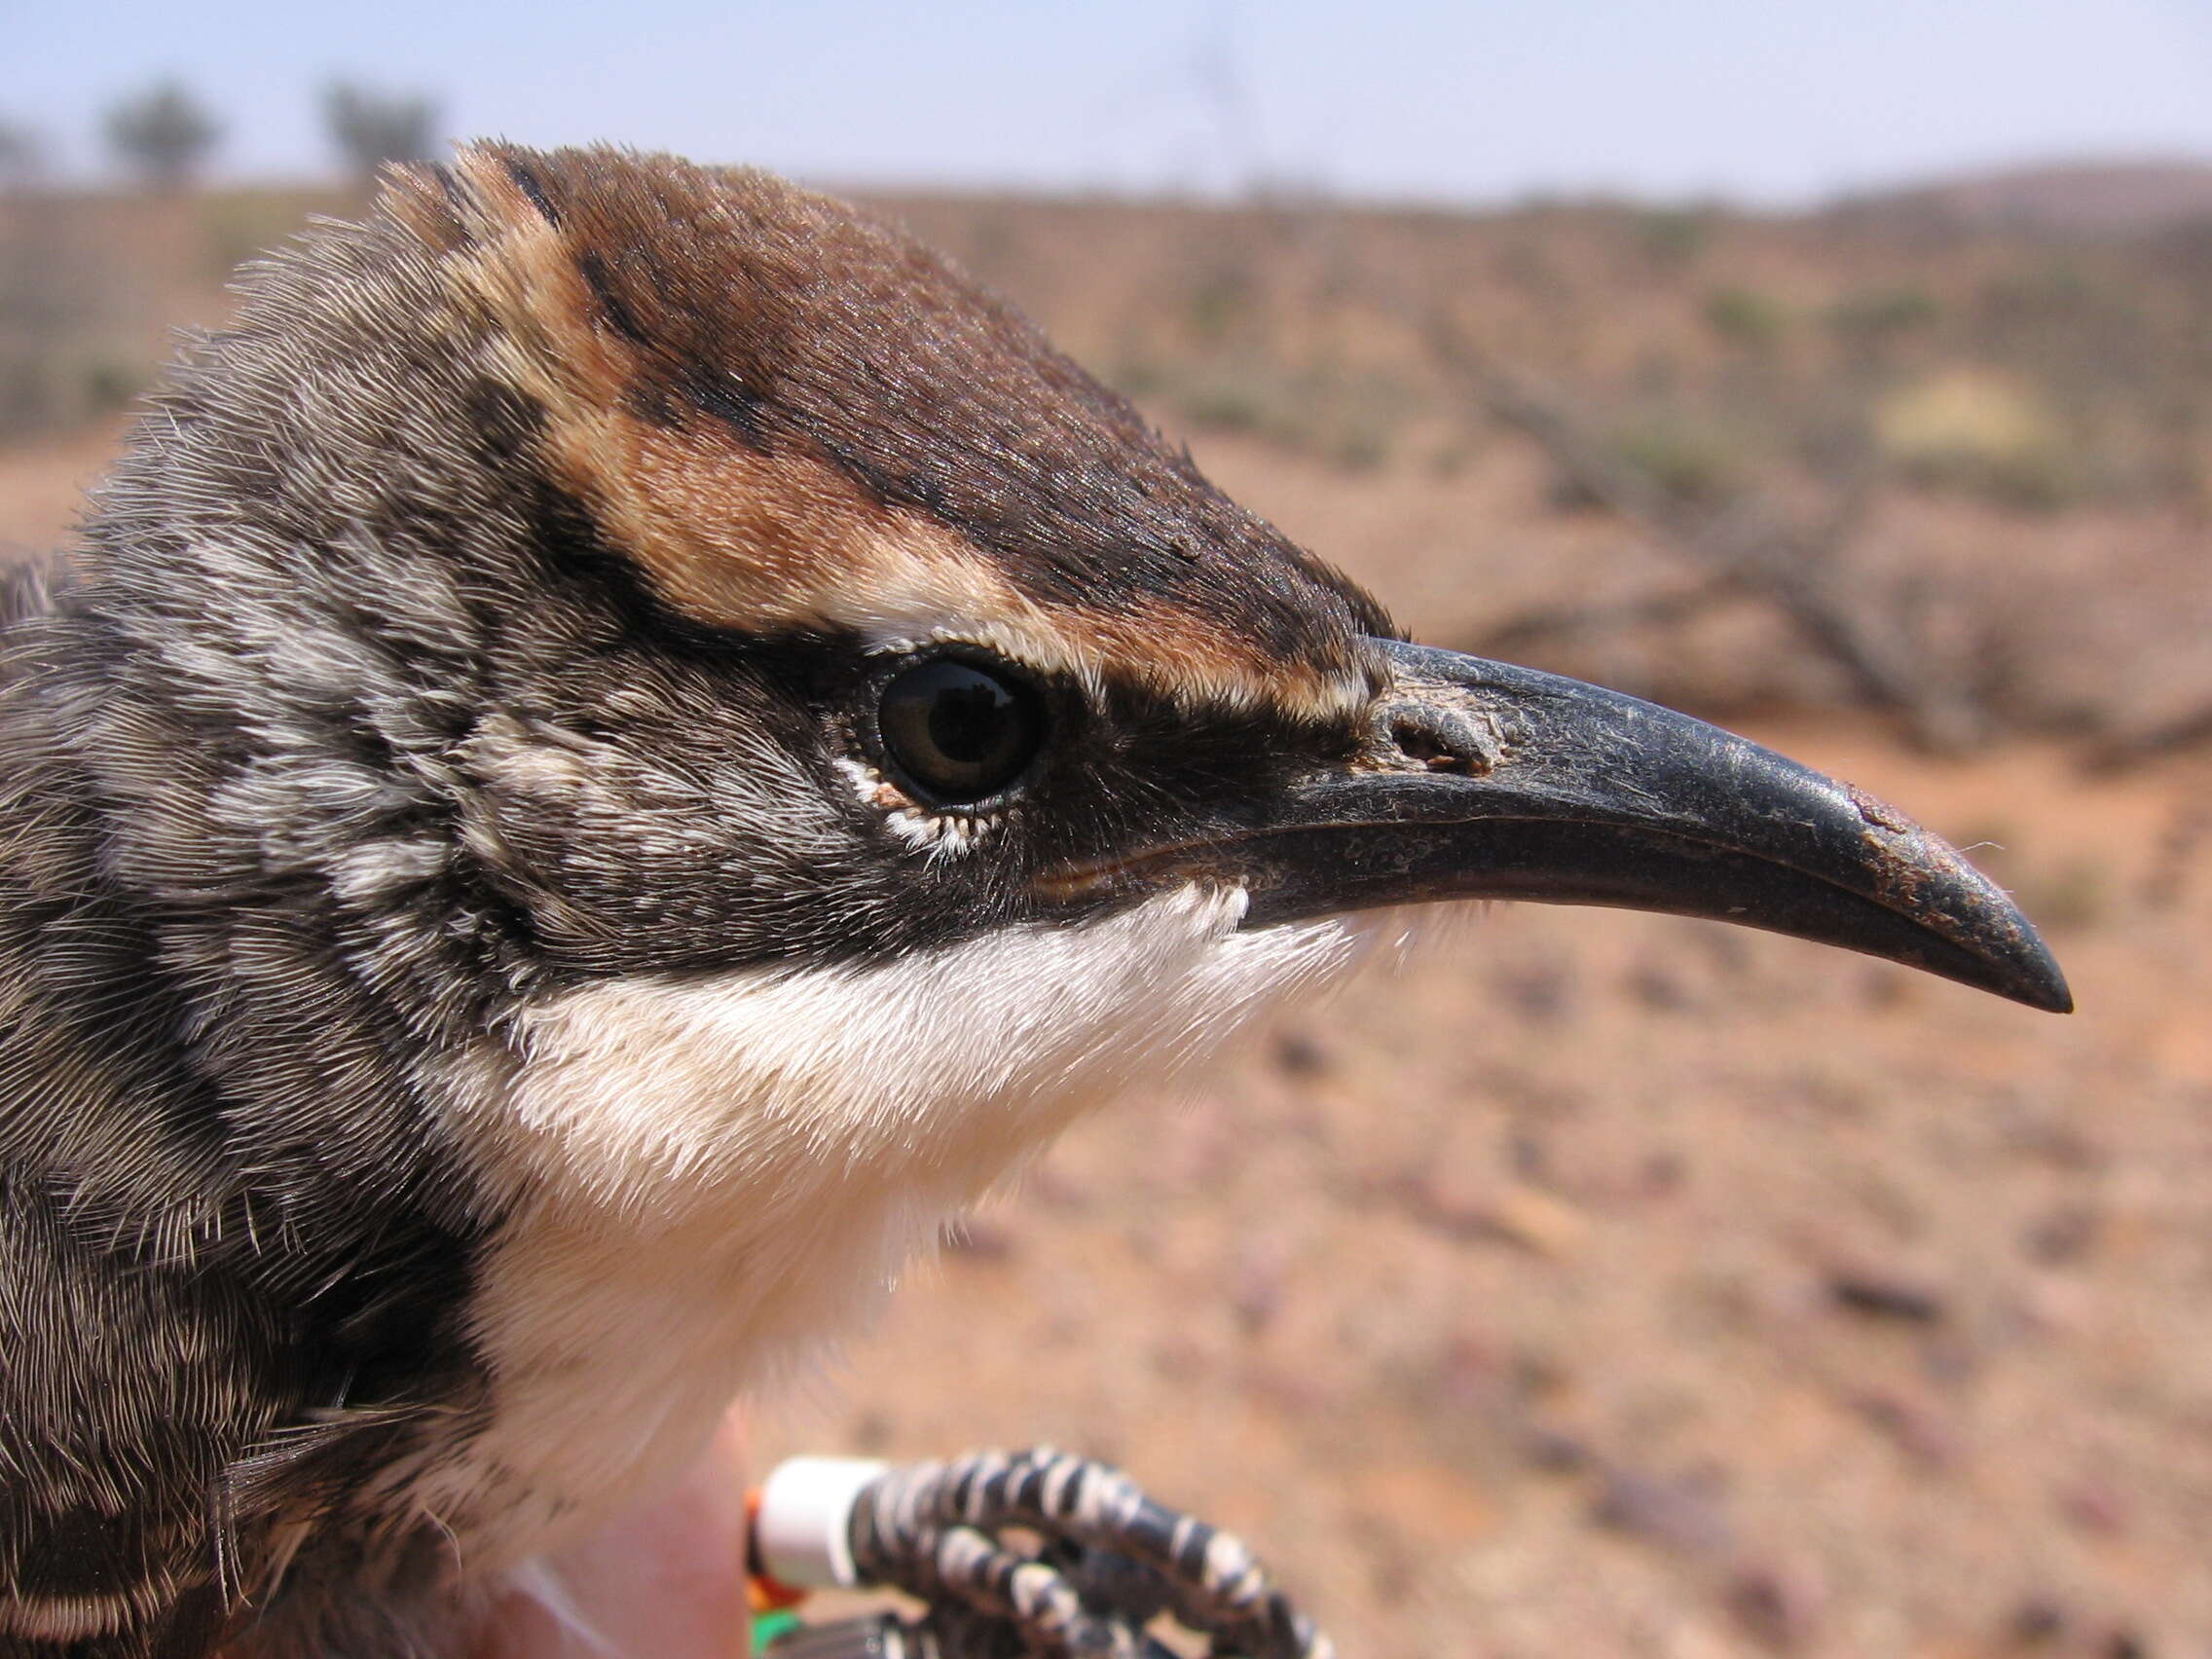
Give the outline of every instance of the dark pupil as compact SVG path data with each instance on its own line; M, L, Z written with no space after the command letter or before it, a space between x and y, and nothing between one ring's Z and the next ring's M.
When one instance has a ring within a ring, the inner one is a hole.
M977 800L1002 790L1026 767L1041 742L1043 721L1038 697L1029 687L968 663L939 658L903 671L885 687L878 726L893 761L929 795L942 802Z

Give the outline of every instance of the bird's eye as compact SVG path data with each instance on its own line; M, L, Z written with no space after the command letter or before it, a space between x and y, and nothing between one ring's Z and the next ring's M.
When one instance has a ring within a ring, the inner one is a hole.
M1043 700L1033 687L1009 674L942 656L903 669L884 687L876 720L883 743L894 765L934 804L962 804L979 800L1005 790L1024 772L1044 741L1047 722Z

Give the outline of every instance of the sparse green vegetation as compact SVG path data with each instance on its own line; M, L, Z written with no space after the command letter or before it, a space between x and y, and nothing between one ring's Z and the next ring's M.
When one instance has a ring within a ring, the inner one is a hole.
M1859 345L1880 345L1933 326L1942 316L1942 306L1933 293L1921 286L1909 283L1869 288L1846 294L1833 303L1826 315L1829 326L1846 341Z
M1198 431L1255 437L1290 452L1353 471L1375 470L1392 461L1403 425L1421 411L1424 400L1396 376L1379 372L1352 372L1330 364L1291 364L1268 356L1228 353L1189 360L1143 358L1124 363L1115 382L1126 393L1169 408L1179 423Z
M1215 345L1251 320L1259 290L1252 272L1241 264L1222 266L1209 272L1193 286L1188 299L1188 316L1192 336L1201 344Z
M0 345L0 439L30 432L78 425L99 419L123 407L143 388L145 370L123 353L102 350L95 345L65 341L59 349L26 349L19 344Z
M1756 289L1731 285L1714 289L1707 297L1702 311L1706 323L1716 337L1732 345L1759 350L1771 348L1787 334L1790 319L1788 311L1779 301Z
M1743 440L1715 422L1677 412L1649 416L1625 426L1614 434L1611 445L1615 459L1641 474L1676 504L1714 507L1744 488L1750 476L1751 459Z
M1634 219L1638 238L1646 254L1656 263L1672 269L1691 265L1706 250L1712 239L1714 216L1710 210L1698 207L1663 207L1641 210Z

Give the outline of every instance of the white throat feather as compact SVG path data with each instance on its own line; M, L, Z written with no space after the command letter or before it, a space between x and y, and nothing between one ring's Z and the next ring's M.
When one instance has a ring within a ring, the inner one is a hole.
M472 1309L476 1340L494 1374L492 1426L415 1496L440 1516L509 1511L478 1566L505 1565L604 1513L697 1447L733 1395L766 1383L852 1326L949 1219L1107 1094L1202 1056L1254 1014L1344 977L1382 930L1356 917L1241 932L1242 890L1189 886L1082 926L1024 925L878 963L628 977L563 993L527 1014L500 1065L472 1064L457 1080L457 1109L511 1217L482 1267Z

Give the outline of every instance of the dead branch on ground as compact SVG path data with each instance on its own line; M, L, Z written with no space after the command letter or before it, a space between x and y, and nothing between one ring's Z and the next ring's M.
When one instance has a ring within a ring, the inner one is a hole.
M1686 622L1713 606L1749 596L1771 605L1807 643L1839 670L1862 703L1899 715L1917 741L1934 750L1955 750L1978 738L1991 722L1981 698L1921 643L1914 594L1899 592L1883 605L1846 570L1846 554L1863 530L1875 495L1876 471L1865 455L1846 457L1823 482L1825 500L1811 513L1764 494L1748 494L1715 505L1683 501L1609 451L1559 397L1489 353L1437 304L1417 304L1374 282L1369 290L1382 310L1413 329L1434 366L1456 385L1481 412L1537 443L1567 484L1648 536L1698 574L1691 586L1627 601L1609 600L1523 615L1500 624L1488 644L1526 645L1533 640L1646 622Z

